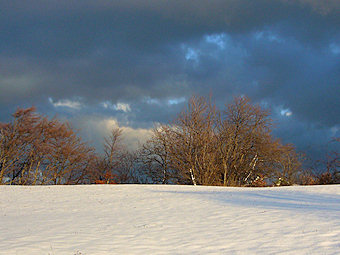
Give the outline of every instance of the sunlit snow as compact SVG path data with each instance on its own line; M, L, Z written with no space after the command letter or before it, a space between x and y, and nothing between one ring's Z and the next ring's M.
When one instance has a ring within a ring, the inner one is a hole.
M300 186L276 188L235 188L192 186L158 185L84 185L82 186L0 186L0 254L7 254L180 254L340 254L340 186Z

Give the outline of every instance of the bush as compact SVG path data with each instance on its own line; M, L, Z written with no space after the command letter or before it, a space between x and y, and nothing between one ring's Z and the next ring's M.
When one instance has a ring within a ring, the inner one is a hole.
M268 186L262 175L258 175L255 179L249 186L252 187L264 187Z
M324 172L326 173L322 173L318 178L318 184L323 185L329 184L333 184L334 182L332 174L329 172Z

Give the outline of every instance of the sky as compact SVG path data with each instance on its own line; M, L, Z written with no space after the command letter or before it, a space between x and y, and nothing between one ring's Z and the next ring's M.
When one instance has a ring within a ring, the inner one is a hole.
M40 113L58 117L71 123L90 144L100 148L104 137L112 127L119 126L125 131L125 141L131 149L146 140L154 123L166 123L174 119L187 102L191 95L207 95L211 93L218 106L230 103L235 96L246 95L254 102L270 110L275 123L274 135L286 143L294 143L299 151L304 151L312 157L321 157L331 145L331 138L340 134L340 0L226 0L166 1L154 0L132 1L98 0L94 1L44 0L17 1L0 0L0 121L10 121L10 116L17 108L35 105Z

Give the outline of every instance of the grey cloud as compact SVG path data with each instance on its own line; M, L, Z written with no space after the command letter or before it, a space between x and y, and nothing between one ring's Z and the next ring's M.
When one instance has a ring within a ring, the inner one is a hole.
M278 127L277 133L289 142L291 136L300 144L297 138L302 126L314 130L323 130L316 133L318 142L325 142L329 137L331 128L339 126L339 109L340 55L330 51L330 45L339 43L340 1L295 0L269 0L185 1L110 1L106 0L73 2L64 0L56 1L33 0L28 2L0 0L0 117L1 122L18 106L29 106L33 103L44 112L52 116L56 113L71 120L75 116L101 116L105 118L114 118L134 128L150 128L153 122L165 122L171 120L185 104L170 105L165 102L172 98L188 98L192 93L205 94L212 92L220 106L229 101L234 95L247 94L257 102L267 101L271 109L280 106L289 108L293 114L289 122ZM115 104L119 102L131 105L131 112L126 113L100 107L101 103L106 101ZM74 110L54 106L48 101L49 96L56 102L80 101L84 107ZM223 35L224 48L206 40L206 35ZM197 58L185 59L189 48L197 52ZM155 105L146 103L147 98L158 100L161 104ZM78 121L80 127L86 125L84 121ZM302 140L307 144L310 137L306 137Z
M318 49L306 48L295 41L283 43L274 43L262 45L252 40L250 54L246 62L253 70L254 76L259 84L255 96L259 98L268 98L274 102L283 104L290 108L302 119L330 126L339 124L340 108L338 97L340 96L339 86L340 80L339 57L329 53L325 53L326 49Z
M337 26L339 19L339 3L325 0L323 4L312 1L291 1L253 0L206 1L202 0L194 2L182 1L83 1L75 5L68 1L31 1L27 7L20 1L4 1L0 6L5 11L1 20L3 35L11 40L16 50L27 51L36 49L35 53L54 56L60 56L81 55L101 44L107 47L117 43L121 45L121 41L137 49L150 50L165 44L199 37L205 33L225 32L230 33L242 33L251 31L275 24L287 23L294 26L296 31L295 36L306 36L306 41L310 36L315 40L321 40L324 34L332 33L337 30ZM7 50L11 50L4 42L2 46Z

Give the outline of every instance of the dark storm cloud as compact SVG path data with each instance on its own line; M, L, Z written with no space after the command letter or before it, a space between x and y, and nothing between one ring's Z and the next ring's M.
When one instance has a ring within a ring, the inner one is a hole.
M250 40L247 42L250 53L246 61L253 73L252 77L256 78L259 85L255 93L256 97L263 99L266 98L274 103L279 103L288 107L301 119L331 126L339 124L340 94L339 86L340 82L340 60L339 55L332 54L327 47L320 49L305 47L294 40L275 38L279 41L270 42L263 40L258 41Z
M183 98L187 99L192 93L205 94L211 92L221 106L235 95L246 94L257 102L266 103L280 123L277 133L285 140L291 141L292 136L301 148L315 134L325 134L314 137L321 145L339 130L340 107L339 103L340 61L340 2L336 0L276 0L164 1L106 1L102 0L73 2L64 0L54 1L4 1L0 0L0 121L6 120L9 113L14 111L17 106L27 106L34 104L42 111L49 114L57 113L71 119L76 115L80 127L84 127L86 118L114 118L134 128L150 126L152 122L168 121L184 106ZM118 107L119 103L129 105L130 111L124 111ZM281 115L278 109L290 111L291 115ZM297 135L301 130L305 127L305 136Z

